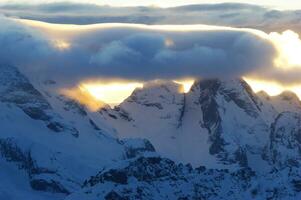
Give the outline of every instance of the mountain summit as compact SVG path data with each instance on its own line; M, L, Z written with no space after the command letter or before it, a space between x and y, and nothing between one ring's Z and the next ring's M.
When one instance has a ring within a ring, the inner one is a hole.
M260 152L269 139L269 127L278 113L273 104L267 103L263 101L255 94L247 83L241 79L227 80L209 79L205 80L196 81L188 93L180 93L178 84L172 82L164 84L161 83L148 85L142 89L135 90L132 95L116 108L111 110L103 109L99 111L102 120L115 128L119 137L123 138L132 137L149 139L158 151L163 155L181 162L194 164L194 166L203 165L210 167L226 166L233 164L246 164L247 159L241 160L243 156L249 152Z
M256 95L244 80L240 79L227 80L211 79L196 81L188 93L181 93L181 85L173 82L157 81L148 83L142 88L137 89L121 104L113 109L106 107L93 113L77 102L54 91L56 80L33 83L15 67L8 65L0 65L0 126L0 161L1 167L0 178L0 199L37 199L74 200L85 199L89 200L104 199L108 200L123 199L204 199L208 200L229 199L300 199L301 183L300 169L301 155L300 123L301 119L299 100L292 94L287 92L275 97L269 97L261 93Z

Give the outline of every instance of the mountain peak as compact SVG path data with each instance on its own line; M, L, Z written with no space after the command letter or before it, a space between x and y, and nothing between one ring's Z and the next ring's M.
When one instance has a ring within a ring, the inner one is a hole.
M136 103L142 105L144 105L150 107L156 107L159 109L163 109L163 104L172 104L175 100L176 96L180 95L182 86L172 81L152 81L144 84L143 88L139 88L135 89L131 96L126 99L121 105L121 106L128 103Z
M297 102L301 102L300 101L298 97L294 92L286 90L287 91L283 91L280 95L277 95L284 100Z
M300 100L297 95L293 92L289 91L285 91L283 92L277 96L274 96L270 98L270 101L273 105L278 111L279 112L283 112L290 111L292 112L301 111L301 104Z
M262 98L268 100L270 99L270 96L266 91L262 90L256 93L260 98Z
M221 88L244 89L248 91L248 92L253 93L252 89L251 88L248 84L247 82L240 78L226 79L219 79L215 78L213 79L201 79L195 82L192 87L193 88L199 87L201 89L207 89L215 91Z
M210 97L214 97L218 94L219 96L223 96L224 99L229 102L231 101L235 103L237 106L246 111L246 113L255 117L257 116L257 112L261 110L259 104L259 100L256 95L245 80L238 78L233 79L204 79L196 82L191 90L192 92L197 90L197 87L201 93L202 98Z
M165 87L172 88L176 89L180 87L181 85L173 81L163 80L153 80L155 81L151 81L144 83L143 88L145 89L150 88Z
M16 67L9 65L0 65L0 102L12 105L14 105L22 110L26 115L35 120L39 120L45 122L47 128L55 132L67 132L71 133L74 137L78 137L78 131L69 124L65 123L61 118L61 116L55 113L52 107L49 103L45 98Z

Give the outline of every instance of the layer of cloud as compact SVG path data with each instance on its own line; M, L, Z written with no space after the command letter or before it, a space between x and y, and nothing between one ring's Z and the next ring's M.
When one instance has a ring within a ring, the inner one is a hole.
M87 79L119 79L144 81L156 79L161 79L206 78L226 78L248 76L269 80L274 80L288 84L300 83L299 78L301 74L300 68L282 68L275 65L275 59L280 51L268 34L256 30L206 26L202 25L188 26L153 26L130 24L102 24L90 26L59 26L46 24L31 26L21 22L2 17L0 31L0 45L5 48L0 48L0 63L8 63L17 66L28 74L43 79L54 79L64 84L76 84Z
M99 71L99 75L110 76L116 77L120 76L131 79L142 79L146 80L155 79L176 79L186 77L237 77L257 70L272 65L272 58L276 55L273 46L267 41L247 32L241 31L212 31L204 30L191 33L180 34L171 32L151 31L136 30L133 34L126 34L120 39L116 38L93 54L90 61L91 65L95 65L95 71ZM172 44L166 44L169 40Z
M300 23L301 11L296 10L284 11L275 10L255 5L236 3L208 4L193 5L170 8L148 7L113 7L88 4L66 3L46 3L38 5L18 4L1 5L0 12L8 16L13 16L19 18L37 20L54 23L86 24L103 23L113 23L111 22L126 23L155 24L204 24L235 27L244 27L258 29L266 32L279 31L290 29L295 31L301 34L301 25Z
M81 79L99 78L106 79L126 79L143 81L157 79L180 79L188 77L237 77L252 73L264 68L273 66L273 60L277 53L273 44L267 39L259 35L266 35L262 32L240 29L235 29L220 27L200 26L153 26L126 24L100 24L100 25L88 27L73 27L69 29L55 32L63 37L59 39L47 34L45 41L49 42L48 48L52 47L47 53L42 56L37 57L31 64L27 62L26 63L30 70L35 70L35 73L42 75L60 77L63 81L67 75L69 80L75 82ZM63 44L68 44L65 49L58 48L57 41ZM23 60L14 64L23 65ZM45 44L41 46L45 49ZM65 34L69 37L64 38ZM14 58L12 61L17 62Z

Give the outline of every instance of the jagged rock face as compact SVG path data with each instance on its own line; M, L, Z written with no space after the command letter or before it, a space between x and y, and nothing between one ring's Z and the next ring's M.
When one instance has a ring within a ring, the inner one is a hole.
M188 94L179 93L179 85L172 83L153 83L146 85L144 89L139 89L116 109L104 108L98 113L91 113L82 105L64 96L55 93L52 87L57 82L48 80L41 85L33 84L15 68L2 65L0 73L0 122L1 128L0 133L0 199L53 199L86 200L107 199L179 199L204 199L208 200L233 199L301 199L300 140L300 113L285 112L280 114L279 107L265 98L257 96L243 80L204 80L196 82ZM61 129L59 134L47 126L51 122L56 122L70 128ZM286 95L283 101L296 102L292 95ZM70 130L78 130L78 138L70 134ZM113 138L113 128L122 139ZM126 137L135 137L146 138L150 140L130 138ZM191 163L184 165L178 162ZM289 103L292 107L298 105ZM38 112L27 112L33 110Z
M95 174L98 170L105 166L121 160L128 159L146 153L154 153L154 148L148 141L132 140L122 141L103 133L101 129L89 118L89 114L84 107L73 101L57 94L55 95L49 92L47 97L42 95L45 91L38 91L25 76L20 73L16 67L1 64L0 69L0 127L0 150L1 178L0 185L6 184L6 188L0 187L0 198L9 199L14 199L23 194L27 200L34 196L38 199L44 199L43 192L49 192L50 199L57 199L55 193L60 193L60 199L69 194L79 189L83 181L88 177ZM13 179L2 179L4 175ZM49 103L48 99L56 99ZM17 194L10 191L17 191ZM21 186L16 188L15 185ZM61 134L53 134L58 132Z
M145 139L141 140L129 139L125 139L120 142L125 146L126 152L126 158L134 158L140 156L141 156L146 152L155 152L155 148L153 146L149 141Z
M284 91L284 92L277 96L269 98L271 102L278 111L279 112L287 112L285 111L294 112L301 112L301 103L299 99L295 93L287 91Z
M264 104L269 105L271 105L276 112L276 116L275 114L274 119L276 118L279 113L286 112L301 112L301 103L298 97L295 93L289 91L285 91L280 94L276 96L269 96L266 92L262 91L261 91L257 93L257 96L262 100Z
M168 154L179 154L179 147L172 142L178 140L176 134L178 128L181 124L181 119L183 112L185 98L183 93L180 93L181 85L171 82L159 82L155 81L145 85L143 89L136 89L131 96L124 101L121 105L112 109L104 108L99 111L98 119L104 123L114 127L119 137L124 138L132 137L137 138L145 138L152 141L151 142L160 153L164 156ZM177 155L172 157L177 158Z
M195 166L204 165L208 168L229 168L231 180L246 180L244 187L237 189L244 192L247 196L239 196L235 190L231 189L221 192L224 196L219 196L219 192L215 192L215 195L208 195L201 189L197 190L206 196L198 196L190 190L190 197L178 191L178 198L183 197L189 199L197 198L212 199L223 199L226 194L227 199L285 199L290 196L294 199L298 196L300 189L300 171L299 167L300 155L299 143L297 137L299 130L299 118L297 114L287 113L281 113L284 107L273 102L265 95L258 95L253 92L246 82L240 79L230 80L211 80L197 81L188 93L184 94L184 98L177 127L173 129L174 141L163 140L167 145L171 144L178 147L180 157L172 155L160 148L159 143L153 142L154 146L159 152L172 159L186 163L191 163ZM103 198L113 198L128 199L135 198L137 188L131 184L127 187L128 180L135 175L127 174L129 169L123 168L119 171L101 172L91 180L93 184L82 190L92 195L104 195ZM127 113L131 120L121 120L117 117L113 120L108 120L124 138L128 135L123 132L124 123L133 126L132 132L147 133L143 130L156 130L156 125L144 125L144 129L138 129L135 125L136 118L132 111L145 114L138 117L141 121L157 117L144 107L137 109L136 102L141 102L140 97L145 102L150 100L145 89L141 91L136 91L131 99L131 110L125 103L121 104L119 109ZM109 188L103 189L113 180L104 180L108 177L116 175L124 181L117 183L118 189ZM139 187L140 194L153 189L153 182L137 180L138 184L143 183L143 188ZM237 177L233 174L242 169L248 169L252 176L243 176ZM292 95L288 98L281 97L281 99L293 107L299 105L290 103L294 99ZM155 180L155 185L168 184L170 181ZM159 199L163 197L144 195L145 199ZM206 185L208 181L198 179L198 183ZM177 180L177 175L173 175L176 185L181 185ZM107 110L102 113L102 117L113 111ZM219 179L224 188L227 180ZM164 114L162 106L157 112ZM162 193L170 198L175 199L175 196L169 196L162 191ZM195 188L193 181L189 181L190 186ZM115 115L118 116L118 110L114 109ZM200 179L201 174L193 174ZM175 187L167 190L176 191ZM217 178L211 175L210 180ZM196 158L188 154L196 154ZM185 177L190 176L190 173L186 173ZM225 171L222 176L228 176ZM144 138L148 135L139 135ZM150 137L150 142L155 141ZM161 170L165 169L163 165Z
M51 130L55 132L70 132L73 136L78 137L78 132L76 129L65 123L60 119L60 116L54 113L51 106L41 94L41 93L34 88L25 76L22 75L15 67L8 65L0 65L0 85L1 83L0 92L0 101L4 103L14 104L24 111L28 116L35 120L39 120L44 121L46 126Z
M18 169L26 172L30 186L33 190L52 193L58 193L67 195L79 189L84 179L91 175L96 172L95 169L99 169L104 163L94 161L94 166L89 166L89 162L83 163L75 161L76 157L68 155L67 152L53 152L49 149L44 149L45 147L32 144L24 146L17 138L9 138L1 139L0 137L0 160L3 158L7 163L12 163L18 167ZM119 145L125 146L125 152L119 159L119 161L126 159L131 159L137 156L141 156L148 152L156 155L152 146L148 141L144 140L141 141L132 139L132 140L119 141ZM63 160L66 155L68 160L67 162ZM75 166L69 166L70 163L75 164ZM104 156L113 156L107 154ZM82 159L85 157L81 156L79 157ZM33 148L28 146L36 146ZM77 175L73 174L75 173L80 173ZM82 181L79 177L83 177ZM118 150L115 147L114 150ZM13 196L12 194L7 196ZM88 159L93 159L92 157ZM79 167L79 169L75 168Z
M81 190L70 195L67 200L76 200L85 199L89 200L104 199L144 199L148 200L159 199L204 199L208 200L235 199L296 199L300 196L300 175L297 174L298 171L283 171L279 173L275 171L260 176L249 168L242 168L234 171L207 169L202 166L194 169L189 165L175 164L172 160L156 157L141 157L108 169L101 170L97 175L91 177L84 182Z
M237 191L247 191L251 186L251 182L255 175L251 170L244 169L231 174L228 170L214 170L201 167L194 169L189 165L178 165L170 160L157 157L141 157L124 164L120 167L101 171L96 175L85 181L82 190L72 195L67 199L77 199L86 198L90 200L98 198L105 199L217 199L242 198L250 196L250 192L240 193ZM228 186L223 183L228 181Z
M293 167L300 168L301 154L301 113L296 113L285 112L280 114L279 115L271 126L270 143L268 147L269 156L270 162L278 168Z
M219 114L218 107L218 105L215 99L218 90L220 86L220 82L217 80L211 80L207 81L204 81L201 83L198 82L192 87L191 92L198 92L199 89L199 94L195 94L200 97L199 98L198 102L195 103L199 105L200 105L202 111L203 125L208 131L210 135L210 140L212 141L212 145L211 145L209 150L211 154L215 154L220 152L223 151L223 146L225 145L225 141L221 138L221 130L222 132L221 122L222 120Z
M269 126L276 111L272 110L272 107L263 103L253 92L248 84L244 81L239 79L233 80L210 80L202 80L195 83L187 94L179 93L178 85L173 83L155 84L147 85L145 88L137 90L124 102L118 107L113 110L104 109L100 111L100 117L103 122L109 124L115 128L119 137L140 137L149 139L159 153L170 158L181 162L193 164L195 166L206 163L208 167L216 167L221 164L231 164L248 165L247 153L260 157L261 152L269 138Z
M84 105L73 99L61 92L60 86L59 82L53 80L49 80L43 81L32 78L32 82L34 83L36 88L44 95L44 97L51 106L55 113L59 113L62 118L78 130L79 133L81 133L80 137L86 137L86 133L92 129L100 135L107 135L107 132L112 132L111 128L105 129L104 124L98 124L93 118L92 112Z
M259 153L268 140L269 135L268 134L269 125L264 119L265 117L264 108L259 100L245 81L239 79L235 80L203 80L196 83L191 90L191 96L199 97L195 101L196 106L200 107L202 112L201 125L208 130L210 147L209 148L209 153L217 156L219 160L226 164L237 163L241 165L247 165L248 161L247 154L259 154Z
M33 189L36 190L51 192L56 193L60 193L69 194L69 191L60 184L60 176L55 170L51 170L46 168L39 167L34 159L31 154L31 150L25 150L21 149L17 143L14 138L7 138L5 139L0 139L0 151L1 155L6 161L10 162L14 162L20 169L25 170L28 175L30 184ZM50 178L45 179L45 176L47 176Z

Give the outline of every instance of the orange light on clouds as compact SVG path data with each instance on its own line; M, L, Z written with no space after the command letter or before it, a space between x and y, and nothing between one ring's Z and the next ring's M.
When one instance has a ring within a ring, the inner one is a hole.
M165 46L167 47L171 47L175 45L173 40L168 38L166 39L165 40Z
M107 83L95 81L89 81L81 83L78 87L67 89L61 90L61 93L71 98L76 100L80 103L85 105L92 111L96 111L107 104L113 106L117 105L121 103L128 97L129 97L136 88L142 88L144 84L136 82L109 82ZM182 85L184 91L179 91L182 92L187 93L190 89L195 80L181 80L173 81Z
M106 105L106 104L101 101L97 99L90 93L84 89L80 87L74 87L76 88L61 89L59 92L64 95L70 98L75 100L81 104L85 105L88 109L94 112Z
M286 30L282 34L275 32L269 34L269 38L275 45L279 52L279 57L275 59L276 66L284 68L291 67L301 67L301 58L300 54L301 50L301 41L298 34L290 30Z
M54 40L53 43L54 47L58 49L59 50L63 51L69 49L71 47L71 43L68 42L64 40Z
M49 36L54 45L58 50L63 51L71 48L73 39L83 33L95 30L117 27L139 28L147 30L150 29L154 30L182 32L188 31L211 30L244 30L248 32L251 32L258 36L269 40L274 43L279 53L279 57L275 58L276 67L280 67L284 69L292 68L301 66L301 40L298 34L292 31L288 30L282 33L276 33L276 32L268 34L258 30L250 29L238 29L227 27L200 25L160 25L148 26L140 24L124 24L112 23L104 24L82 25L65 25L51 24L28 20L22 20L18 19L18 21L32 27L36 28ZM132 93L135 88L144 86L142 83L124 82L108 82L110 83L88 81L90 82L79 83L78 88L63 92L94 109L102 105L97 105L102 101L112 105L121 103L125 99ZM262 90L266 91L270 95L276 95L285 90L290 90L296 92L299 97L301 97L301 86L294 86L282 85L276 82L271 82L267 80L262 80L252 79L247 77L245 79L251 86L255 92ZM175 82L183 85L184 92L188 92L194 81L192 80L176 80ZM166 38L165 43L166 47L172 47L177 45L172 39Z
M128 97L129 97L136 88L143 88L143 83L123 82L112 82L108 83L94 82L89 82L80 84L77 88L65 89L61 90L61 93L77 101L82 104L87 106L91 111L96 111L102 107L108 105L113 106L117 105L121 103ZM279 95L282 91L289 90L295 92L301 100L301 86L284 86L275 82L271 82L260 80L253 79L244 77L244 80L250 85L254 92L265 91L268 95L273 96ZM190 80L175 80L175 82L182 85L184 91L179 91L186 93L190 91L190 89L194 82L191 78Z

